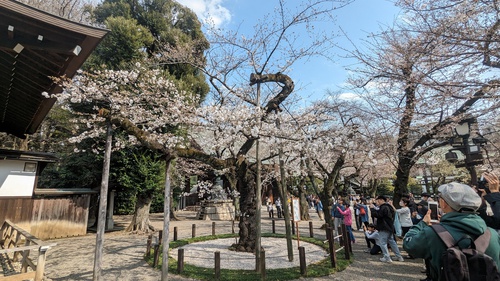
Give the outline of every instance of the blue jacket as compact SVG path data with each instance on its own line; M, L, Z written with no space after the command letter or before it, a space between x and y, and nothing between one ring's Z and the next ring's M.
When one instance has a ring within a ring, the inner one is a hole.
M342 211L345 211L345 209L344 205L342 205L337 203L333 205L331 212L332 217L339 218L343 218L343 216L337 209L338 206Z
M316 211L318 211L318 212L323 210L323 206L321 201L319 199L315 205Z
M368 206L367 206L363 204L358 204L356 205L360 208L359 209L363 208L365 210L365 214L364 215L360 214L359 215L361 218L361 222L369 222L369 217Z

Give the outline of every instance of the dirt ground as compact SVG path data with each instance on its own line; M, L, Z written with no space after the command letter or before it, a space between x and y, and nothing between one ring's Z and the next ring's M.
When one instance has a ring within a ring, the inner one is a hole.
M161 280L161 272L150 267L143 258L146 249L147 235L129 234L122 231L130 221L130 216L115 217L115 231L107 232L104 238L103 261L101 265L103 280L144 281L153 281ZM57 243L55 247L49 250L46 265L46 280L76 280L80 281L93 280L93 272L96 237L95 233L90 233L86 236L51 240L46 242ZM387 281L418 280L424 277L420 272L422 268L422 260L407 260L390 264L382 263L378 260L380 256L371 256L363 252L366 246L363 239L363 233L356 230L357 243L353 244L354 262L348 269L330 276L319 278L301 278L301 280L360 280ZM177 229L178 239L191 237L194 230L195 236L212 235L212 221L195 220L195 212L180 212L179 214L182 221L170 221L170 239L173 239L174 228ZM217 234L232 232L232 223L227 221L215 221ZM323 239L324 230L319 229L321 222L315 213L311 213L312 217L314 236ZM263 213L262 220L262 232L272 232L271 219L267 218L267 213ZM151 218L153 225L159 229L163 228L163 219L161 214L152 214ZM284 220L277 220L275 225L277 233L284 233ZM301 235L309 235L308 223L304 222L299 225ZM168 280L181 281L192 280L169 273ZM238 232L237 225L235 231Z
M146 281L161 280L161 272L151 267L145 262L143 257L146 250L147 234L130 234L123 231L131 220L131 216L114 216L115 230L105 233L104 237L103 260L101 264L103 280L117 280L132 281L137 280ZM79 280L93 280L93 273L96 238L95 233L90 232L85 236L51 240L46 242L58 244L48 252L45 274L47 280ZM170 221L172 232L170 238L173 239L173 228L178 227L178 238L191 237L192 233L192 224L196 222L196 236L211 234L211 221L194 221L195 212L180 212L181 221ZM151 214L151 220L154 226L159 229L163 229L163 218L161 214ZM169 275L169 280L190 280L179 276ZM229 226L229 222L224 222ZM222 224L223 222L216 222Z

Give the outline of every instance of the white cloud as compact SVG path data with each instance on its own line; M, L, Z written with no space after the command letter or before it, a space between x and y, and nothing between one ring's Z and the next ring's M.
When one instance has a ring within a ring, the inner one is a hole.
M231 14L229 10L223 6L223 0L175 0L179 3L193 10L197 15L201 21L209 24L218 27L231 20Z
M359 95L355 93L341 93L338 97L339 99L346 100L355 100L360 99Z

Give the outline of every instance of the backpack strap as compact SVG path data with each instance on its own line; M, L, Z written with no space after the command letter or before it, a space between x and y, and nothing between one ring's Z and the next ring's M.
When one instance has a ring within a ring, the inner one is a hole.
M445 244L447 247L448 248L452 247L455 245L455 241L451 234L440 224L432 224L431 227Z
M449 232L441 225L439 224L435 224L431 226L432 228L438 235L448 248L455 246L456 242ZM483 253L485 252L489 245L491 234L489 228L487 228L485 232L477 238L474 242L475 249Z
M485 232L477 238L474 242L475 246L477 250L483 253L485 253L485 252L489 245L491 236L491 232L490 232L489 228L486 228Z

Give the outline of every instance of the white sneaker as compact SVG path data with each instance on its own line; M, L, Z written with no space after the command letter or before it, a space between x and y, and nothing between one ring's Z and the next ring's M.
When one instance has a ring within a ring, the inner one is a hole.
M401 256L397 257L397 259L398 261L403 262L404 260L405 259Z
M382 262L392 263L393 262L391 258L390 257L388 258L383 257L383 258L378 259Z
M366 250L365 248L364 253L368 253L372 250L369 248L367 249Z

